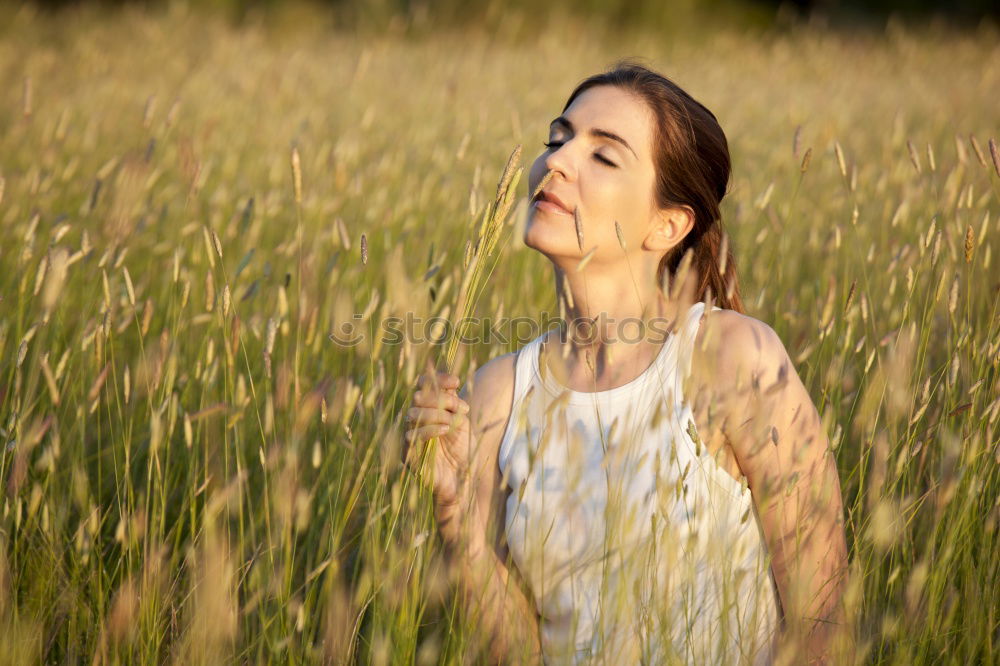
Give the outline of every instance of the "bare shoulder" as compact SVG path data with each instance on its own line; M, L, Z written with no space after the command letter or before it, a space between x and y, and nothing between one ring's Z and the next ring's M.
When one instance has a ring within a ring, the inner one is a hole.
M515 351L493 358L477 369L472 379L461 389L460 396L469 403L471 410L470 417L472 421L474 436L488 438L494 433L499 444L499 434L503 429L512 406L515 381L515 366L517 355Z
M469 403L471 427L476 443L474 467L476 482L475 496L488 537L502 563L506 560L507 552L502 529L505 519L505 490L498 462L499 446L512 410L515 384L516 352L511 352L492 359L477 369L471 381L461 388L460 396Z
M480 367L459 393L459 397L469 403L469 418L476 443L477 469L482 473L494 468L503 435L514 401L514 371L518 352L509 352L488 361ZM486 474L487 485L492 485L490 478L494 475Z
M790 359L783 343L771 326L760 320L733 310L721 309L706 314L695 337L690 381L697 387L703 387L710 382L718 388L721 380L723 388L769 385L792 370Z
M760 478L773 473L774 469L792 469L791 465L778 465L782 457L797 456L813 442L822 443L809 451L820 456L827 450L828 444L818 412L796 370L781 339L771 326L755 318L731 310L718 310L707 316L696 336L691 375L692 389L704 393L719 419L719 424L753 487L760 484ZM759 442L771 440L775 447L758 447Z

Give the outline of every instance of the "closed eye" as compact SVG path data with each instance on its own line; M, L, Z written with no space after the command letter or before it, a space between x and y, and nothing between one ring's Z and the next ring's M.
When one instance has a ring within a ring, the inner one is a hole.
M617 168L617 165L603 156L598 153L595 153L594 156L596 160L610 167ZM563 145L563 142L550 142L546 143L543 143L543 145L550 149Z

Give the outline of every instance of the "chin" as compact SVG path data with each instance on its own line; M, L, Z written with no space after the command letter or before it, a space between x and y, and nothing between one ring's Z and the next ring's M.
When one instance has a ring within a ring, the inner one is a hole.
M567 229L558 227L549 220L536 217L532 215L527 219L522 240L526 246L552 258L559 256L564 257L574 256L578 258L580 254L574 229L571 234Z

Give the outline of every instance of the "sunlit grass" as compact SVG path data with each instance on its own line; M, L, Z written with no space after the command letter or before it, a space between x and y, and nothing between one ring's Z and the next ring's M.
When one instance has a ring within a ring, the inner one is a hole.
M1000 659L1000 498L999 261L1000 159L988 144L997 135L998 35L888 33L851 39L806 31L764 40L726 32L677 41L650 34L580 37L583 26L561 25L530 43L512 44L454 33L415 42L310 31L277 35L183 14L99 16L83 12L49 18L2 8L0 35L0 463L5 492L0 520L0 656L7 663L291 661L451 662L467 660L475 629L452 602L425 490L403 480L399 422L429 345L384 345L377 327L390 316L440 314L453 307L463 280L466 248L514 145L529 165L574 83L623 55L644 55L716 113L731 142L735 181L723 207L749 313L775 327L815 401L836 451L844 487L859 661L882 663L992 663ZM498 264L476 310L495 318L555 311L549 265L520 242L525 186L523 179ZM513 347L496 342L458 351L461 373ZM363 342L348 349L329 340L347 322L365 332Z

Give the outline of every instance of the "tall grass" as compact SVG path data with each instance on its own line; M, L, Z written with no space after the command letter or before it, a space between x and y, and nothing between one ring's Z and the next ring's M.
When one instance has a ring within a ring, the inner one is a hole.
M6 663L266 662L271 661L453 662L469 659L476 627L454 602L423 490L405 482L400 460L401 416L430 345L385 344L378 326L390 316L442 314L462 284L466 247L512 145L521 143L529 164L572 84L621 55L644 54L717 113L734 149L734 186L723 207L750 313L778 331L816 403L835 449L844 486L859 663L996 663L1000 657L1000 522L999 252L1000 172L988 145L996 136L997 34L914 34L893 28L877 39L805 31L755 40L730 31L664 43L648 32L597 38L568 19L525 46L454 34L412 42L305 31L288 34L233 28L181 12L41 15L2 7L0 38L0 476L5 484L0 524L0 660ZM520 243L524 199L513 206L513 226L476 310L496 318L552 311L549 267ZM496 341L463 349L462 373L513 347ZM365 336L351 348L330 341L347 323Z

